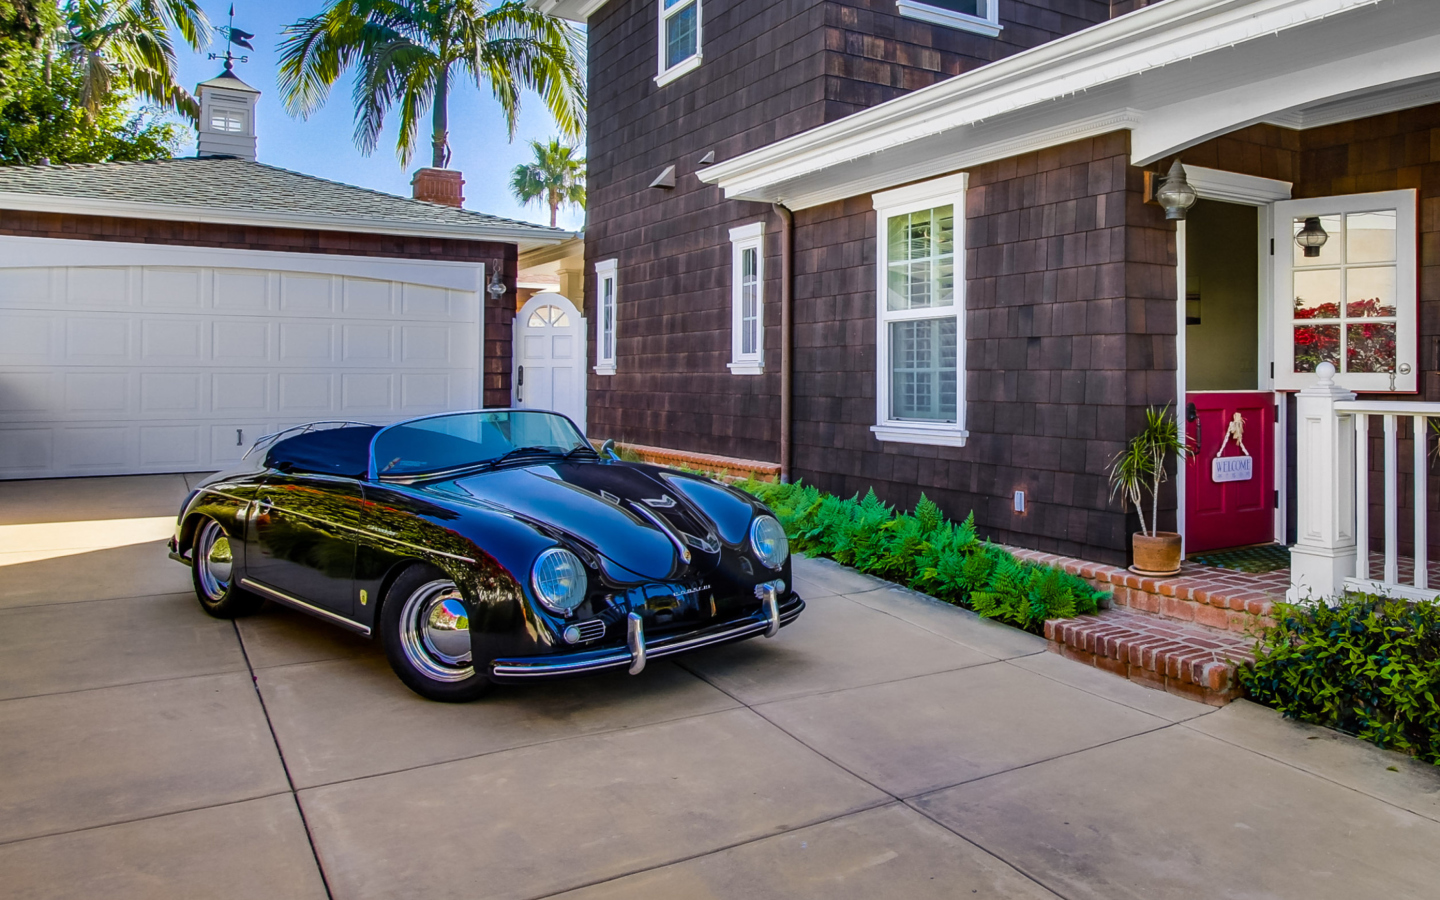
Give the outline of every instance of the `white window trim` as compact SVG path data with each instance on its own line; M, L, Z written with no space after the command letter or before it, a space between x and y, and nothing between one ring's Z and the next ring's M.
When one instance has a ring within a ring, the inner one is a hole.
M679 5L667 12L664 0L656 0L658 9L657 48L657 75L654 80L657 86L662 86L699 67L703 58L703 11L701 7L702 0L693 0L696 17L696 53L667 69L665 64L667 48L666 22L667 18L683 9L685 4Z
M594 267L596 278L596 365L593 371L598 375L613 375L617 372L616 359L618 344L618 260L611 259L597 262ZM611 333L610 356L604 356L605 346L604 334L605 310L605 285L608 279L611 285L610 299L611 311Z
M919 184L871 195L876 212L876 361L877 391L876 424L870 429L879 441L964 447L968 438L966 423L965 236L965 191L968 181L968 173L959 173ZM933 309L891 312L887 310L888 218L947 204L953 205L955 221L955 302L953 311L957 324L957 375L956 422L931 424L889 419L890 377L888 324L906 318L939 318Z
M1275 390L1300 390L1319 381L1313 373L1294 373L1292 261L1294 250L1293 218L1307 215L1356 213L1382 209L1396 209L1396 372L1392 389L1389 373L1338 373L1333 380L1341 387L1357 392L1414 393L1419 389L1418 331L1419 327L1417 193L1413 188L1391 191L1276 202L1273 215L1274 335Z
M979 17L935 6L916 0L897 0L897 9L902 16L980 34L989 37L997 37L1004 27L999 23L998 12L999 0L984 0L986 12L985 16Z
M764 375L764 280L765 276L764 257L764 221L730 229L730 239L732 246L732 361L726 365L733 375ZM757 301L756 313L758 322L756 348L752 354L742 353L742 256L745 251L753 249L756 253Z

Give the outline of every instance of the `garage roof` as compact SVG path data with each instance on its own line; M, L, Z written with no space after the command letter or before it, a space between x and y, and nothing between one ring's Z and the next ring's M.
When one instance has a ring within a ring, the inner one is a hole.
M482 240L516 243L521 251L558 243L575 236L567 231L421 201L331 181L251 161L226 156L93 164L12 166L0 167L0 208L179 221L193 221Z

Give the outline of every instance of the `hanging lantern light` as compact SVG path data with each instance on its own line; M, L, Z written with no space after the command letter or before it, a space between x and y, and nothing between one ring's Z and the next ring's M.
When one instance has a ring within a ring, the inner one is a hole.
M1304 221L1304 226L1295 236L1296 244L1303 249L1303 257L1314 258L1320 255L1321 249L1328 240L1329 235L1323 228L1319 217L1307 217Z
M492 272L487 289L489 294L494 298L498 299L506 293L507 288L500 271L498 262L492 269Z
M1164 181L1156 192L1155 199L1165 211L1168 220L1182 220L1186 218L1188 210L1194 205L1198 198L1194 188L1187 182L1181 162L1177 159L1172 165Z

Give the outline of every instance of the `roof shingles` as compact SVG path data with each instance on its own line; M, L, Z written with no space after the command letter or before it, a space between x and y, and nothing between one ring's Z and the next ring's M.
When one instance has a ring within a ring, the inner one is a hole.
M0 166L0 194L24 194L78 199L130 202L248 213L275 212L346 221L368 220L376 225L518 230L533 233L539 240L569 238L567 231L472 211L434 204L331 181L251 161L228 157L191 157L151 161L39 166Z

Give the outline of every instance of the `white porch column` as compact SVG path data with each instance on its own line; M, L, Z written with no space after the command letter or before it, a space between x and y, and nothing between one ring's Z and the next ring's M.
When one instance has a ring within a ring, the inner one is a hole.
M1298 523L1297 543L1291 548L1292 584L1286 598L1292 602L1308 599L1334 601L1343 591L1345 578L1355 575L1356 547L1355 523L1354 416L1337 412L1334 404L1355 399L1355 395L1334 384L1335 367L1326 361L1315 369L1320 381L1298 393L1297 401Z
M583 308L584 274L583 268L576 268L572 269L562 268L558 270L559 284L558 293L570 300L578 308Z

